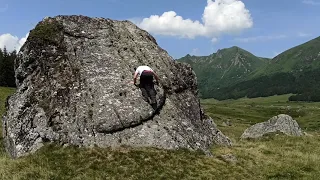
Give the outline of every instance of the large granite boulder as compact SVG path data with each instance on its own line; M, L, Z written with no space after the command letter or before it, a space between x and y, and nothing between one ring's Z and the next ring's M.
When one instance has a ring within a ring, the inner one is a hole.
M201 108L197 95L198 89L195 75L190 66L176 62L170 57L166 51L159 47L156 41L152 36L129 21L118 21L100 18L91 18L83 16L58 16L53 18L46 18L42 21L31 31L27 41L19 52L15 65L17 92L8 99L3 120L3 132L6 150L14 157L24 156L39 149L46 142L55 142L65 145L72 145L90 147L96 145L100 147L116 147L121 145L155 147L168 149L185 148L207 151L209 147L214 143L230 145L230 140L220 132L210 118L205 115ZM132 84L134 68L140 65L148 65L156 71L161 78L160 86L156 86L158 103L157 111L153 112L151 105L144 101L140 90Z
M294 136L302 136L303 134L302 130L301 129L298 124L291 116L283 114L282 114L275 116L268 120L268 121L256 124L245 130L240 139L244 139L253 138L251 139L263 137L265 135L280 132L287 135Z

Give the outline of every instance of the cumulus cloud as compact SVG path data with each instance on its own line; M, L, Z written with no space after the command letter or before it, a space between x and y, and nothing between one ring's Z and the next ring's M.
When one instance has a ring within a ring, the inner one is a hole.
M216 42L218 36L225 34L232 34L239 33L245 29L253 27L253 21L250 13L243 2L239 0L207 0L207 5L204 10L202 17L202 22L184 18L173 11L164 12L162 15L153 15L148 18L145 18L136 24L143 29L155 34L173 36L177 36L183 38L194 38L198 36L202 36L212 38L212 42Z
M26 41L27 38L29 34L29 32L26 36L20 39L16 36L14 36L10 34L4 34L0 35L0 48L2 48L7 47L5 48L9 51L13 51L14 50L19 51L20 49Z
M320 5L320 1L310 0L303 0L302 3L310 5Z
M162 14L161 16L155 15L150 16L150 18L144 18L140 24L139 22L139 26L144 29L152 33L164 35L178 36L190 38L194 38L194 37L205 33L205 28L203 24L202 24L198 21L193 21L190 19L183 19L183 17L179 16L173 11L169 11Z
M253 37L239 38L235 38L234 41L245 43L254 42L261 42L273 40L283 39L289 37L285 35L269 35L267 36L257 36Z

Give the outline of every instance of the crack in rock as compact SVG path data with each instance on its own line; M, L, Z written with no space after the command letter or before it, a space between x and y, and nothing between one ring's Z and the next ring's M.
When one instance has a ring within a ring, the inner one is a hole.
M108 134L112 134L123 131L127 129L134 128L141 125L146 122L150 121L151 120L157 115L158 115L165 104L166 98L165 92L162 99L161 97L159 105L153 113L152 111L152 114L143 119L141 118L139 122L133 121L132 123L128 124L123 124L121 120L120 115L117 113L116 113L118 118L120 121L122 125L122 127L120 128L108 130L98 130L98 132ZM115 109L113 110L116 112L118 112Z

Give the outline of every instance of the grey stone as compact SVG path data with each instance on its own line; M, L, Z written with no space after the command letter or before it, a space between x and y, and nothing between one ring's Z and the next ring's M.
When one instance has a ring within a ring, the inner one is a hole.
M242 139L251 138L259 138L267 134L280 132L291 136L302 136L303 134L302 130L301 129L298 124L291 116L283 114L282 114L275 116L268 120L268 121L256 124L245 130L241 137Z
M231 126L232 126L232 124L230 120L226 120L228 121L225 121L220 125L224 127Z
M176 62L161 48L150 34L128 21L118 21L100 18L91 18L84 16L57 16L52 18L48 17L42 21L31 31L27 41L21 49L15 62L15 68L17 89L16 93L9 98L6 107L6 113L3 118L3 134L5 141L5 148L12 157L20 157L36 151L43 146L45 142L54 142L65 146L72 145L90 147L96 145L100 147L118 147L122 145L152 147L169 149L186 148L208 152L209 147L214 143L226 145L232 145L230 139L221 133L210 117L206 116L202 110L197 95L198 91L196 77L190 66ZM154 113L148 114L153 109L147 102L143 101L141 91L132 84L134 68L140 65L148 65L155 70L160 77L160 86L156 86L158 106Z
M221 126L225 127L229 126L225 123L227 122L223 122L221 125Z
M232 154L227 154L225 155L221 155L221 157L223 160L232 164L236 164L238 161L237 157Z

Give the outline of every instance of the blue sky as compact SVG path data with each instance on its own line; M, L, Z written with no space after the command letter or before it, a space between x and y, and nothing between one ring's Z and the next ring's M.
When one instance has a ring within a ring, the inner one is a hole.
M159 1L141 0L94 0L90 1L86 0L30 0L26 1L16 0L0 0L0 20L1 24L0 33L0 46L15 47L21 46L25 40L24 38L29 31L40 21L46 16L67 15L85 15L93 17L101 17L119 20L129 19L135 23L140 27L150 32L157 40L160 46L168 51L171 56L175 58L179 58L187 54L200 55L208 55L213 53L220 49L234 46L238 46L249 51L258 56L265 57L272 57L281 52L319 36L320 23L320 0L270 0L266 1L250 0L173 0L163 0Z

